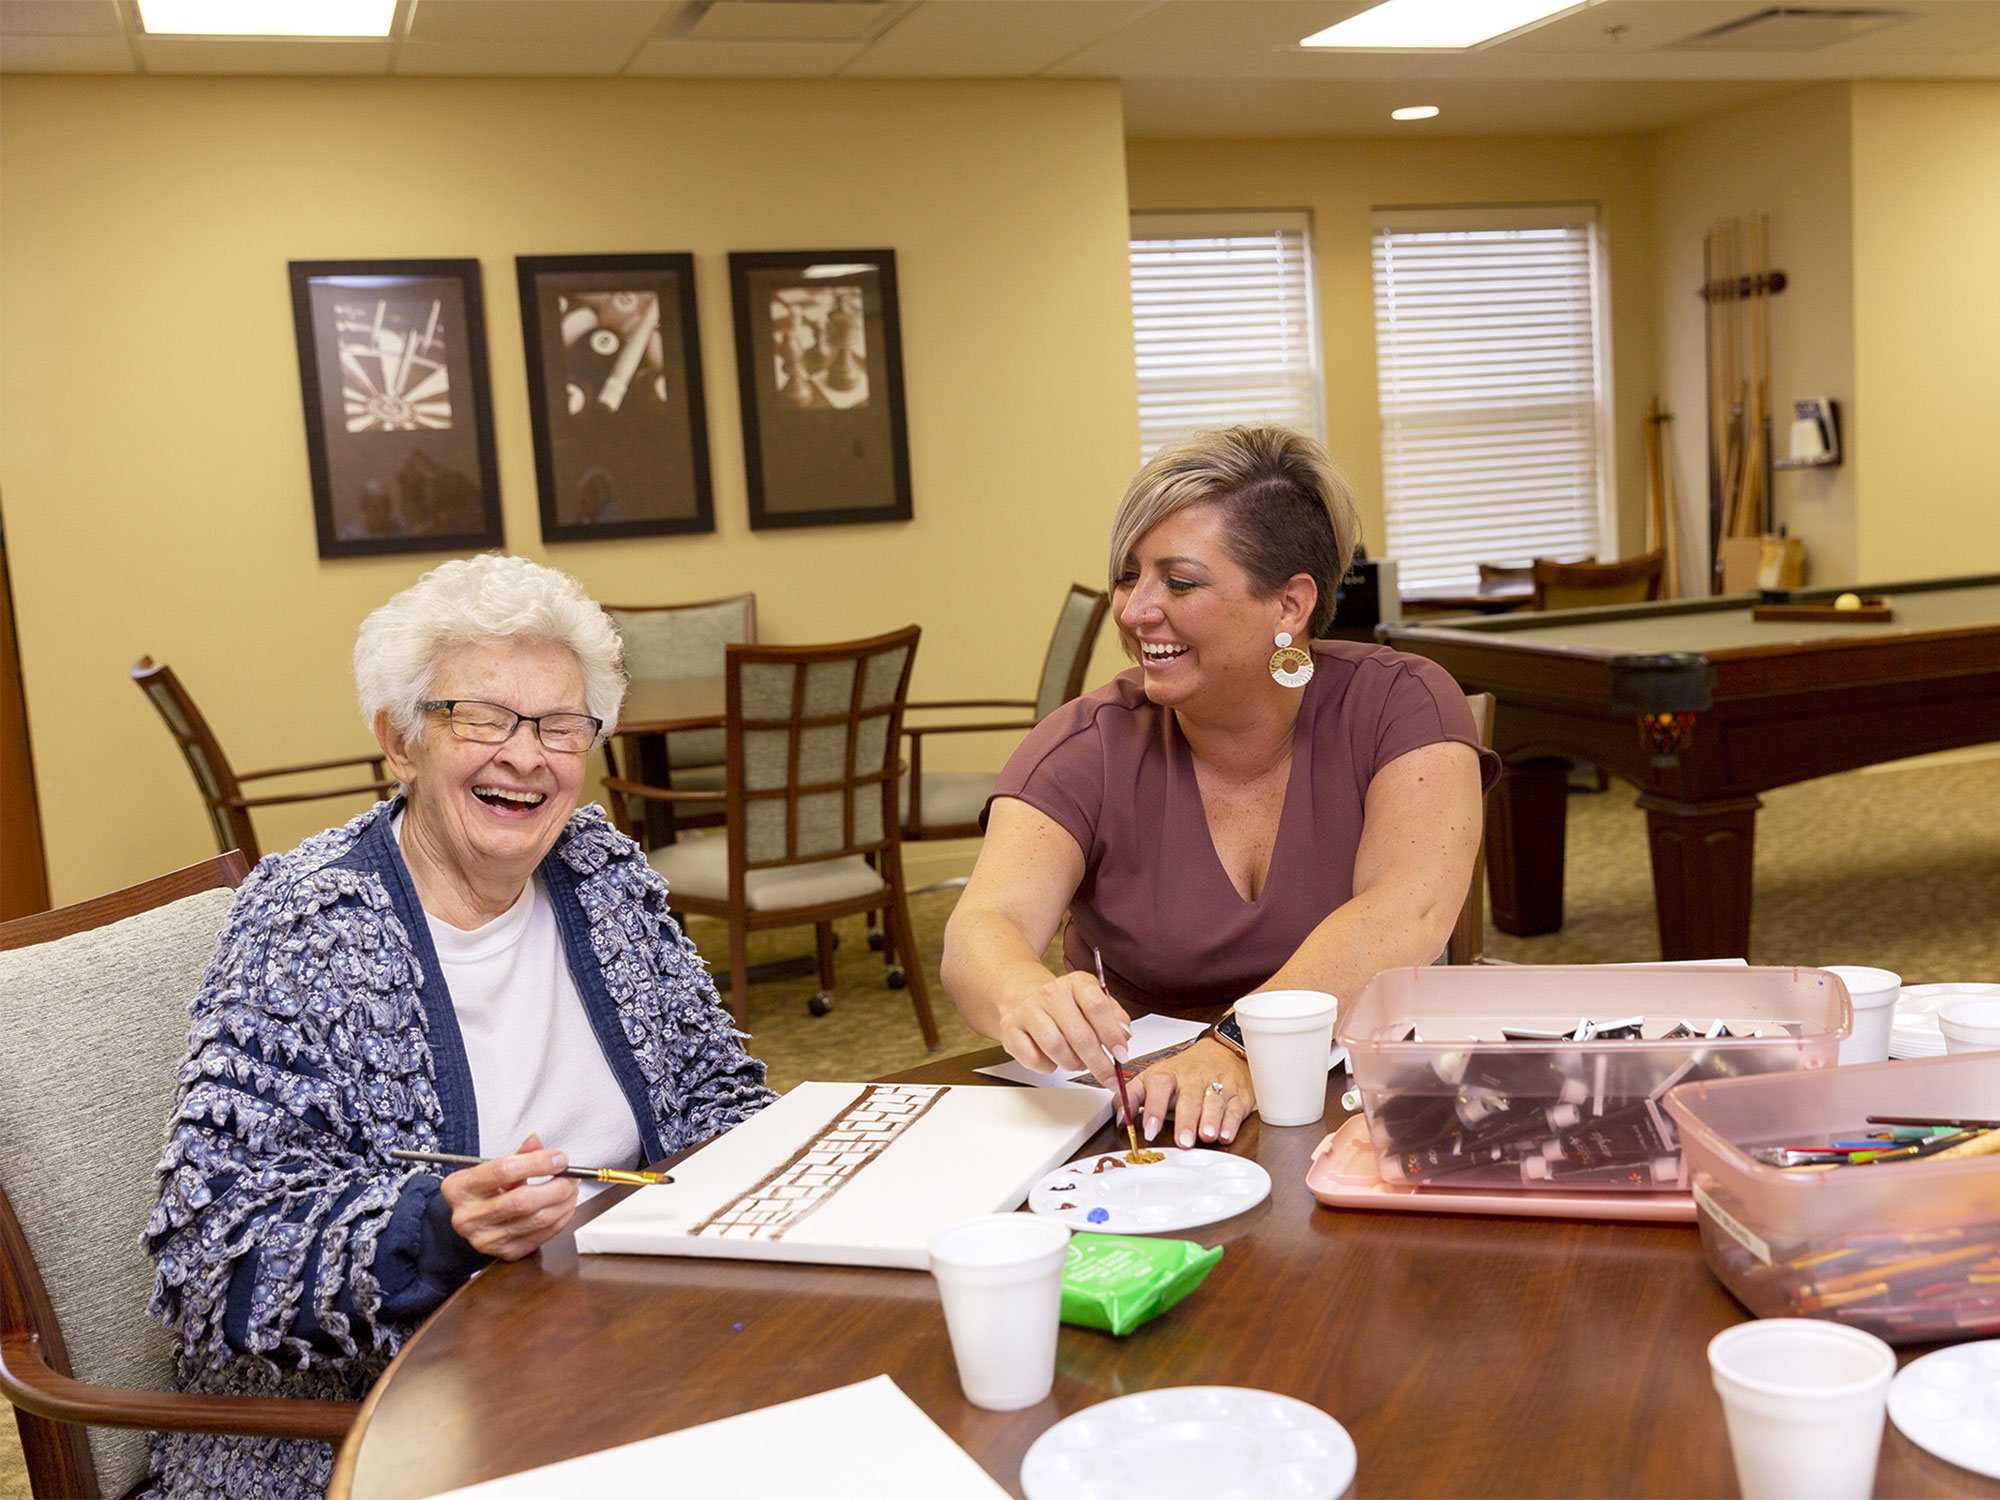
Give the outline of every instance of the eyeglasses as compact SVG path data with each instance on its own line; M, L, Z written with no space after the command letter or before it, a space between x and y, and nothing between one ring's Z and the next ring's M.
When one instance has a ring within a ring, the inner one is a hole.
M595 744L604 722L591 715L559 712L535 717L521 715L501 705L478 700L432 700L419 705L424 712L445 712L455 736L466 741L490 744L506 743L523 722L534 726L539 742L549 751L573 754L587 752Z

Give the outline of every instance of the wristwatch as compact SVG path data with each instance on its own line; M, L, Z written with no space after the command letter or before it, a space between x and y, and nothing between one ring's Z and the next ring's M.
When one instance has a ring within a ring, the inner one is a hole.
M1240 1057L1247 1057L1246 1049L1239 1023L1233 1011L1226 1013L1209 1027L1207 1034Z

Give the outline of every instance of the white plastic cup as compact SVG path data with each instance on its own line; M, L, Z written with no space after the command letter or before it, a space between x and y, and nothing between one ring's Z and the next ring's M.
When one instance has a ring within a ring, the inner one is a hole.
M2000 1049L2000 1000L1983 996L1961 996L1946 1001L1937 1008L1936 1017L1948 1054Z
M1852 1009L1852 1031L1841 1043L1837 1060L1839 1064L1879 1062L1888 1060L1895 1005L1901 993L1902 980L1897 974L1880 968L1857 966L1827 966L1825 971L1840 977L1849 993Z
M1039 1215L1021 1212L981 1216L939 1230L929 1243L931 1269L937 1283L962 1390L971 1404L994 1411L1016 1411L1040 1403L1052 1391L1061 1299L1061 1278L1071 1232L1064 1225Z
M1329 1055L1338 1002L1333 995L1317 991L1289 990L1254 993L1239 1000L1233 1009L1244 1038L1259 1116L1267 1126L1318 1125L1325 1113Z
M1814 1319L1778 1318L1748 1322L1720 1332L1707 1346L1713 1381L1722 1403L1743 1500L1866 1500L1873 1492L1889 1386L1897 1368L1894 1352L1881 1338L1851 1327Z

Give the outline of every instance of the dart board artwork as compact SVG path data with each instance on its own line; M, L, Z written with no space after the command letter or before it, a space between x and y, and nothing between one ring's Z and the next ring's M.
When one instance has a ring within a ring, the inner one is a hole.
M473 551L502 545L502 530L488 382L479 264L474 260L297 262L289 264L319 556L326 558L427 551Z
M714 520L691 254L656 254L517 257L543 540L551 542L714 531Z

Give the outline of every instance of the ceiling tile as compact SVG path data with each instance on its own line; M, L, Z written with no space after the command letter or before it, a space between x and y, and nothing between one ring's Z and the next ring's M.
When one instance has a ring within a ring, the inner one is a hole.
M862 54L865 43L708 42L656 39L645 44L625 70L627 76L696 77L829 77Z
M407 41L428 43L457 42L481 43L532 42L602 43L622 45L629 53L677 7L668 0L416 0Z
M137 70L130 50L121 36L0 36L0 73L78 73L101 74L131 73Z
M689 38L708 41L768 41L772 42L859 41L871 38L910 8L905 0L839 0L836 4L822 0L715 0L683 33Z
M907 77L1026 77L1035 75L1153 9L1152 0L930 0L877 39L844 76Z
M114 0L0 0L0 35L122 36L123 29Z
M606 77L618 75L635 49L632 43L542 40L423 42L412 40L404 42L396 55L393 71L400 75L449 76Z
M146 72L162 74L278 75L384 74L388 71L393 44L387 40L259 40L141 36L135 39Z

